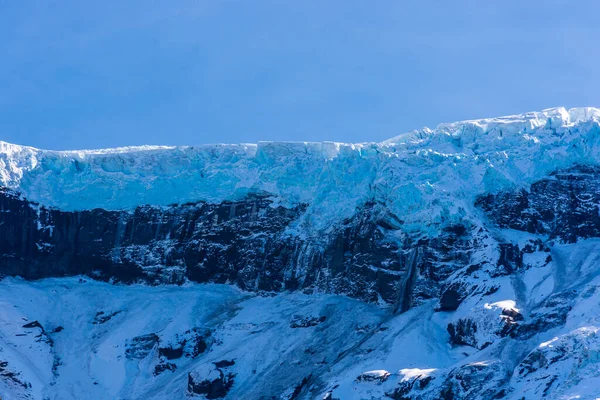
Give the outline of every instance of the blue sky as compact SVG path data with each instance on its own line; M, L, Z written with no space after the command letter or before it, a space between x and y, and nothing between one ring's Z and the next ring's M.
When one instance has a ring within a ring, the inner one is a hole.
M558 106L600 106L600 73L598 52L600 1L537 0L492 2L459 0L453 1L254 1L180 0L174 1L0 0L0 140L52 149L95 148L147 144L186 145L223 142L255 142L260 140L299 141L379 141L413 129L456 120L504 115Z

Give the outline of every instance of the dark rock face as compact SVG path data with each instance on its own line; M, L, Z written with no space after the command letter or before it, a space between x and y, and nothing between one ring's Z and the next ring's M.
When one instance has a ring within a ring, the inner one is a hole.
M159 348L159 356L164 357L168 360L172 360L180 358L183 356L183 347L171 348L173 347L167 347L163 348Z
M387 211L384 205L372 201L363 205L352 218L340 222L330 234L316 238L286 235L286 230L302 217L306 206L291 208L275 207L269 197L255 195L236 202L225 202L218 204L197 203L166 207L140 207L132 211L108 211L100 209L76 212L65 212L31 203L12 192L3 190L0 196L0 275L19 275L27 279L84 274L97 279L128 283L135 282L180 284L187 281L237 284L242 289L255 291L312 290L345 295L370 302L382 301L396 306L396 310L402 312L424 301L442 296L441 309L447 311L455 310L471 288L439 286L456 270L469 266L472 272L482 267L471 260L473 252L480 246L469 225L448 226L439 236L432 238L406 239L402 251L394 234L403 224ZM100 324L117 315L107 311L94 322Z
M234 383L235 374L227 372L227 367L223 368L216 367L209 369L204 369L201 371L207 375L203 377L202 373L194 372L188 374L188 388L187 390L190 395L204 395L206 399L216 399L225 397L233 385Z
M401 382L400 382L397 388L389 392L385 395L393 400L410 400L413 398L411 394L412 393L425 389L434 378L431 376L427 376L419 375L415 377Z
M31 388L31 383L25 381L20 378L20 374L10 370L8 362L0 360L0 377L3 381L9 385L16 385L21 387L27 389Z
M174 363L163 362L165 363L160 363L156 365L153 372L154 376L157 376L161 374L166 371L174 371L178 368L177 367Z
M574 243L579 238L600 237L600 167L592 166L576 166L569 169L553 173L547 178L532 184L529 191L521 190L514 192L504 192L497 194L492 194L479 198L476 204L483 209L491 220L499 226L533 233L546 234L553 238L557 238L566 243Z
M487 231L468 222L446 227L438 236L407 238L401 247L394 233L403 225L382 203L368 202L358 209L352 218L340 222L329 234L318 237L287 234L288 228L301 229L300 222L307 205L299 205L293 208L277 207L268 196L252 195L238 201L217 204L199 203L159 207L143 206L130 211L108 211L99 209L76 212L67 212L34 204L7 189L0 192L0 276L21 276L28 279L84 274L97 279L128 283L135 282L180 284L186 281L224 283L234 284L245 290L258 291L310 290L347 295L368 302L385 301L401 312L430 299L440 299L438 311L455 311L467 296L493 288L466 284L461 278L486 274L492 277L517 273L527 267L523 261L525 254L542 251L548 252L548 263L552 259L545 243L531 243L521 249L517 244L491 242ZM504 192L480 197L476 203L496 226L544 234L568 242L585 237L600 236L600 167L578 166L555 174L532 185L529 191ZM97 324L115 316L108 312L98 316ZM481 251L492 245L495 251ZM498 258L483 255L500 253Z
M518 327L515 331L511 332L511 336L523 339L529 338L537 333L546 331L555 327L565 325L568 313L572 308L572 300L577 296L577 292L570 290L557 293L550 296L539 305L530 315L527 321Z
M218 368L226 368L235 365L235 360L220 360L222 361L215 362L214 365Z
M162 340L161 340L159 348L159 356L168 360L174 360L182 357L195 358L207 350L211 342L211 336L212 332L208 329L196 327L181 334L176 334L174 340L164 344Z
M37 342L42 342L46 343L50 346L53 346L54 344L52 339L42 325L37 321L28 322L22 326L25 332L39 332L35 337Z
M446 376L440 376L420 375L402 382L393 391L387 392L386 396L394 400L429 399L456 400L499 399L507 397L506 390L502 387L508 380L510 376L505 366L499 361L485 362L464 364L449 371ZM439 385L432 385L432 381L436 381L443 378Z
M448 324L447 330L450 336L450 342L454 345L465 345L473 347L477 347L477 341L475 335L477 332L477 326L475 322L468 318L464 318L452 323Z
M250 265L266 262L260 257L272 253L270 263L278 262L285 251L284 244L275 243L279 234L301 212L301 208L292 210L270 206L271 202L264 198L254 198L242 202L211 205L202 203L162 208L140 207L132 212L105 211L100 209L77 212L65 212L38 206L5 191L0 198L2 228L0 232L2 257L2 272L7 275L21 275L28 279L79 274L88 274L94 277L125 282L143 280L149 283L181 283L186 276L193 280L204 282L236 282L243 285ZM251 276L258 279L257 290L276 290L276 282L259 276Z
M364 373L360 375L356 378L356 382L371 382L380 383L384 382L388 380L391 374L389 372L385 372L383 373L379 373L375 374L371 373Z
M416 248L418 251L412 262L413 268L411 279L407 282L410 293L405 293L405 298L403 304L404 311L411 307L429 299L441 297L439 311L452 311L456 309L469 292L470 289L459 284L441 285L449 276L457 271L471 266L473 262L472 255L480 246L475 234L470 227L463 225L455 225L447 228L437 237L418 240L416 244L406 243L406 248Z
M306 317L295 315L290 323L290 328L306 328L316 326L325 321L327 316L313 317Z
M509 243L500 243L499 246L500 255L497 263L498 271L491 276L494 277L504 275L509 275L520 272L525 268L523 260L525 254L530 254L536 252L544 252L548 253L545 262L547 263L551 261L550 249L539 239L534 241L532 240L521 249L517 244Z
M211 337L212 332L209 328L195 327L182 333L178 333L168 339L155 333L150 333L133 337L126 342L125 351L125 357L131 360L140 360L148 358L148 362L154 365L153 375L156 376L168 371L176 371L181 364L178 362L186 359L195 359L207 350L214 343ZM223 360L214 364L216 367L221 369L230 367L236 364L234 360Z
M93 324L103 324L107 322L120 313L122 311L116 311L109 313L103 312L105 311L101 311L97 312L94 318Z
M537 347L527 354L515 369L513 379L522 382L533 382L534 389L530 393L538 398L551 398L557 389L568 385L571 378L580 381L592 381L584 371L586 366L593 365L597 362L597 352L593 350L597 348L597 328L583 327L552 339L550 345ZM565 377L564 370L571 372Z
M483 349L489 346L492 342L477 337L478 329L481 329L473 319L466 317L457 320L448 324L447 328L450 338L451 345L464 345L479 349ZM482 336L493 335L496 337L501 338L514 335L520 327L520 323L524 318L518 311L509 309L504 309L495 321L495 326L490 326L489 319L487 326L484 324L484 331L487 335ZM494 340L488 337L490 340Z
M31 203L14 192L3 190L0 195L0 275L21 276L28 279L85 274L97 279L128 283L142 281L150 284L167 283L181 284L187 279L198 282L233 283L246 290L275 291L315 288L326 292L344 294L374 303L380 298L389 303L397 302L405 269L401 262L397 245L386 239L386 232L391 229L391 218L380 212L376 203L366 204L352 220L342 221L333 234L318 238L300 238L286 235L284 230L302 215L305 205L289 209L276 205L266 196L250 196L241 201L216 204L197 203L166 207L139 207L131 212L98 210L66 212Z
M451 284L442 294L440 300L440 304L439 311L455 311L466 297L466 294L459 284Z
M24 325L23 324L23 328L40 328L43 333L45 331L41 324L37 321L33 321L33 322L28 323Z
M451 371L442 387L444 387L440 394L441 398L448 399L499 399L505 397L505 390L501 387L509 380L509 375L504 365L497 361L490 363L476 363L464 365Z
M331 293L344 294L370 302L376 302L380 299L392 304L397 303L404 290L404 282L410 270L408 260L404 259L395 240L389 240L388 233L393 232L395 220L384 208L375 203L368 203L356 211L355 217L344 221L334 234L326 240L325 246L319 251L319 246L309 245L314 252L312 267L303 279L298 273L295 282L303 283L299 286L315 285L321 290Z
M158 343L159 339L157 335L153 333L148 334L135 337L128 342L125 352L126 357L130 359L142 359L146 357L155 347Z
M294 400L298 399L309 383L311 381L312 375L311 375L304 377L301 382L297 385L295 387L289 399Z

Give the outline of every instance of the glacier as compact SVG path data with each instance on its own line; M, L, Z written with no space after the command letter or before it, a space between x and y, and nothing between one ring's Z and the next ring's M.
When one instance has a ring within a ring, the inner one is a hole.
M450 123L403 134L380 143L272 143L178 147L148 146L100 150L50 151L0 142L0 396L4 399L188 399L420 399L600 399L600 108L555 108L519 115Z
M595 108L556 108L514 116L441 124L436 130L425 129L398 136L381 143L306 143L264 142L253 144L176 147L145 146L102 150L68 151L50 151L0 142L0 186L16 190L29 200L48 206L72 211L92 209L125 210L141 205L163 206L199 201L216 202L239 199L250 193L267 193L286 206L305 203L310 205L305 224L316 232L327 229L334 221L351 216L357 206L372 198L382 201L409 227L421 228L448 220L458 220L471 213L470 206L477 195L515 187L524 187L556 170L577 164L597 163L600 158L599 141L600 110Z

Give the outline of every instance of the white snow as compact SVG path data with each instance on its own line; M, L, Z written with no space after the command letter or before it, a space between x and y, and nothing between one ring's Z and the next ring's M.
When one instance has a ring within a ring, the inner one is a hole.
M418 377L425 377L430 376L434 371L435 373L436 369L428 369L410 368L400 369L399 374L402 376L401 380L403 381L407 381Z
M484 307L489 310L493 310L494 308L498 308L502 310L513 310L518 312L519 310L516 306L516 302L513 300L504 300L499 302L491 303L486 303L485 302Z

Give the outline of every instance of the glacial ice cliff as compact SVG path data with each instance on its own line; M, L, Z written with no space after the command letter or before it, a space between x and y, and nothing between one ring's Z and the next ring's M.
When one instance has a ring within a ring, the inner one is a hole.
M553 171L577 164L597 163L600 158L600 110L593 108L554 109L514 116L441 124L436 130L425 129L398 136L382 143L285 143L263 142L256 144L167 147L148 146L100 150L70 151L48 151L0 142L0 185L18 191L28 200L67 211L95 209L123 210L142 205L168 205L202 201L216 203L228 200L238 200L251 193L267 193L284 206L307 204L306 225L315 231L326 230L333 222L352 216L356 208L368 200L382 202L404 222L404 229L422 229L431 224L459 221L472 211L472 205L477 195L518 187L525 187Z

